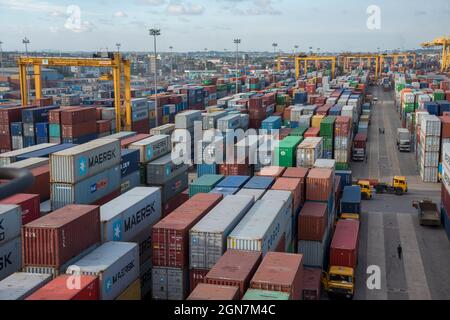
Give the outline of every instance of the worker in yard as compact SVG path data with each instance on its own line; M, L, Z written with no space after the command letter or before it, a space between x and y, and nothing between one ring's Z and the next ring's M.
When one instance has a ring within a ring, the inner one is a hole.
M400 243L397 248L398 257L401 261L402 259L402 247Z

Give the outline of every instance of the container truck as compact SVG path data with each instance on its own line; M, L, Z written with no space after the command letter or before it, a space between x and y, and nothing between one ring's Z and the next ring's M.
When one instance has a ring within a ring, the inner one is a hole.
M397 131L397 142L398 150L401 152L410 152L411 150L411 136L410 132L406 129L402 128L398 128Z
M346 186L344 189L342 198L341 199L341 211L340 219L350 219L359 220L361 212L361 196L362 194L360 186Z
M358 133L355 137L353 143L353 148L352 155L353 161L365 161L367 157L366 151L367 143L367 133Z

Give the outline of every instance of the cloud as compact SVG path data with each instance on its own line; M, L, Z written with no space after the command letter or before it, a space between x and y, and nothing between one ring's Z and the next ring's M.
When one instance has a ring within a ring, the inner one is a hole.
M115 12L113 16L117 18L124 18L128 16L125 12L121 11L116 11L118 12Z
M169 15L199 15L203 14L204 10L204 6L197 4L186 3L176 2L172 2L167 6L166 11Z
M0 7L4 7L9 9L16 10L34 12L45 12L49 13L60 12L65 12L65 6L59 6L50 4L44 1L26 0L0 0Z
M135 0L135 3L139 5L143 5L158 6L168 3L167 2L166 0Z
M238 15L251 15L255 16L260 15L280 15L283 13L273 7L275 0L254 0L244 9L233 7L230 8L231 12ZM245 0L216 0L220 1L238 4L236 3L248 3L251 1ZM281 0L275 1L280 2Z

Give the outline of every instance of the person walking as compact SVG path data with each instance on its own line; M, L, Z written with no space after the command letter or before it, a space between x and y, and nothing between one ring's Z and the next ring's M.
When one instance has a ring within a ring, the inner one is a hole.
M402 259L402 247L400 243L397 248L398 257L401 261Z

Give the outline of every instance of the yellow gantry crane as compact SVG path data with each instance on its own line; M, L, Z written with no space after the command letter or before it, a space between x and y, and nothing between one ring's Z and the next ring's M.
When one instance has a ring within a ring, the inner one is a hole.
M429 42L422 43L421 46L426 48L435 47L442 47L441 71L441 72L445 72L449 70L450 68L450 38L449 36L445 36L443 37L434 39L433 41Z
M336 74L336 69L337 57L335 56L308 56L306 57L296 57L295 60L296 78L299 78L301 70L303 70L303 74L307 73L307 67L309 62L315 62L317 69L318 62L323 61L327 61L331 62L331 78L335 78ZM303 62L303 67L302 65Z
M417 67L416 66L417 54L415 53L396 53L392 54L381 54L380 57L380 65L381 67L379 72L381 76L383 64L386 60L391 59L393 59L394 65L398 65L399 59L403 59L404 62L408 61L408 59L412 59L413 68Z
M286 62L286 60L292 60L292 62L295 62L295 58L298 57L294 55L282 56L279 55L277 58L277 71L280 72L282 67L283 62Z
M377 54L351 54L349 55L345 55L343 58L343 68L344 72L349 72L350 70L350 65L353 61L357 60L364 65L367 61L367 67L371 68L372 62L375 62L375 78L379 78L378 77L380 66L379 55Z
M106 58L85 58L63 57L22 57L18 58L19 74L22 106L27 106L29 102L28 99L27 72L27 66L32 65L34 72L34 79L36 99L42 99L41 67L70 66L87 67L112 68L112 77L114 85L114 102L116 114L116 128L117 132L122 131L122 125L121 121L122 117L121 96L122 92L121 81L122 74L124 79L124 93L126 124L126 129L130 130L132 121L131 108L131 65L129 60L123 59L119 53L114 53L112 57Z

